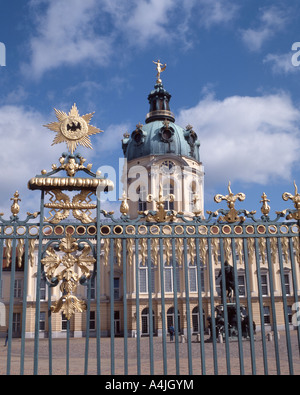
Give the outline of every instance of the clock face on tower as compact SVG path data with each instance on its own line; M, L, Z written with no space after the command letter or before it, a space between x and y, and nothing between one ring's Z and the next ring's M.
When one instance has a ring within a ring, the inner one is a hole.
M160 168L162 172L166 174L170 174L174 173L175 169L175 164L170 160L166 160L161 164Z

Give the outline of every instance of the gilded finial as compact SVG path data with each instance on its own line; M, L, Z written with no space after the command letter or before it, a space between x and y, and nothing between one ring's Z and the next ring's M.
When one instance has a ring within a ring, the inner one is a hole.
M271 201L268 199L267 200L267 196L264 191L261 197L263 199L259 202L263 203L262 208L261 206L261 211L266 217L269 213L270 211L270 207L267 203Z
M227 214L223 217L220 217L220 220L223 220L231 223L245 220L244 216L239 218L237 210L235 208L235 204L236 200L243 201L245 200L245 194L240 192L234 195L231 189L231 183L229 180L228 187L228 195L222 196L224 195L219 194L215 195L214 199L216 203L220 203L222 200L226 200L229 210Z
M13 215L13 216L17 216L20 210L20 206L19 206L18 202L22 200L19 197L19 193L17 190L14 194L14 197L10 199L11 201L12 199L13 203L11 207L11 211Z
M164 64L160 63L160 60L155 61L157 62L153 61L153 62L157 67L156 66L157 74L157 79L156 83L161 85L162 81L160 77L161 73L166 69L167 64Z
M126 192L124 189L122 196L122 198L118 200L121 200L122 202L120 207L120 211L123 215L127 215L129 211L129 207L128 202L129 199L126 194Z
M165 196L163 196L163 189L162 184L160 181L159 190L159 194L158 198L156 198L151 194L150 193L147 197L147 201L148 203L155 202L156 204L156 212L154 212L150 211L147 215L146 220L149 221L153 220L157 222L164 222L173 221L175 217L175 213L173 210L170 215L166 209L165 211L165 202L168 201L173 202L175 201L175 197L173 194L169 194Z

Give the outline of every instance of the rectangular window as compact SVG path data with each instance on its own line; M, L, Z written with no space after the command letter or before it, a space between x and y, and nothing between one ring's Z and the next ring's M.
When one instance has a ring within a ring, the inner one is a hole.
M46 300L46 279L44 278L42 278L40 284L40 300Z
M22 296L22 281L21 279L17 279L16 281L15 279L14 288L14 297L17 298L21 298Z
M39 328L40 331L45 331L46 325L46 312L42 312L42 310L40 313Z
M68 321L65 315L63 313L62 316L62 322L61 320L62 327L61 325L62 331L66 331L67 329L67 321Z
M246 296L245 278L245 276L243 275L239 275L238 278L238 288L239 296L241 297Z
M265 296L269 295L268 286L268 279L266 274L262 274L261 277L261 283L262 291L262 295Z
M21 331L21 314L19 313L13 313L13 322L12 329L13 333L20 333Z
M290 278L289 274L284 274L284 283L286 295L290 295L291 294L290 289Z
M120 299L120 279L118 278L114 278L114 299L116 300Z
M270 319L270 310L269 306L263 306L264 316L264 324L270 324L271 320Z
M96 316L95 311L90 311L90 317L89 326L90 330L95 330L96 328Z
M173 292L173 266L169 265L171 266L165 266L164 269L165 289L165 292ZM180 277L179 268L177 265L176 270L176 278L177 292L180 292Z

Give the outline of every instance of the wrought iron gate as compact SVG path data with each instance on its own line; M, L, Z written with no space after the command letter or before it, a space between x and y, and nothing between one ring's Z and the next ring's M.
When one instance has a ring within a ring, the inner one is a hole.
M195 374L241 373L260 374L299 373L299 211L297 205L298 195L284 194L284 198L293 200L296 209L278 213L274 220L270 219L267 198L263 196L262 216L258 218L244 210L237 211L232 203L238 197L231 192L225 197L216 196L216 201L227 200L228 209L210 212L207 219L197 216L188 220L181 214L175 214L173 222L153 221L143 213L132 221L124 209L120 219L85 201L80 209L90 216L87 210L96 209L96 217L87 223L76 221L69 222L52 220L66 208L66 199L61 201L58 192L50 193L50 203L44 203L46 190L42 189L40 213L29 214L24 221L19 218L19 194L13 196L12 215L10 220L0 219L1 330L3 335L7 331L7 346L0 351L1 373L48 373L53 374L53 362L58 357L52 353L58 338L63 334L65 338L65 373L107 373L109 360L109 373L140 374L182 373ZM79 331L84 340L82 355L82 370L74 369L72 349ZM226 263L232 267L234 280L233 299L229 300L226 294ZM47 343L47 362L39 357L40 342ZM53 211L49 222L44 221L44 207ZM233 326L231 314L232 305L236 309L235 322ZM171 343L169 329L174 326L174 339ZM31 362L27 357L27 349L32 347ZM53 290L60 287L59 297L54 297ZM32 278L35 278L35 294L32 295ZM147 331L143 331L143 319L147 319ZM62 327L57 329L57 316L62 322ZM92 340L94 357L89 357ZM78 292L79 287L88 289L86 293ZM220 272L222 287L216 280ZM75 199L70 209L77 210ZM123 207L127 205L126 197L122 203ZM109 185L107 179L100 182ZM248 324L245 332L245 316ZM39 178L45 180L49 174ZM31 181L34 186L38 179ZM19 354L16 359L16 346Z

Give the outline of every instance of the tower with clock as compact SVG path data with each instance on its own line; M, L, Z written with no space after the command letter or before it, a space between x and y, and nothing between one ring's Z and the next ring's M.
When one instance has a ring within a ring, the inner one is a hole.
M175 199L165 199L165 210L179 212L191 217L204 214L204 168L200 158L199 150L200 144L196 133L190 124L184 128L176 124L174 115L170 109L170 104L171 95L163 86L160 74L165 68L157 67L158 73L156 83L148 98L150 109L146 117L144 125L139 123L131 134L125 134L122 142L122 146L126 163L124 168L123 181L129 201L129 216L134 219L142 211L155 210L155 204L153 199L146 199L150 195L156 197L161 193L164 198L172 194Z

